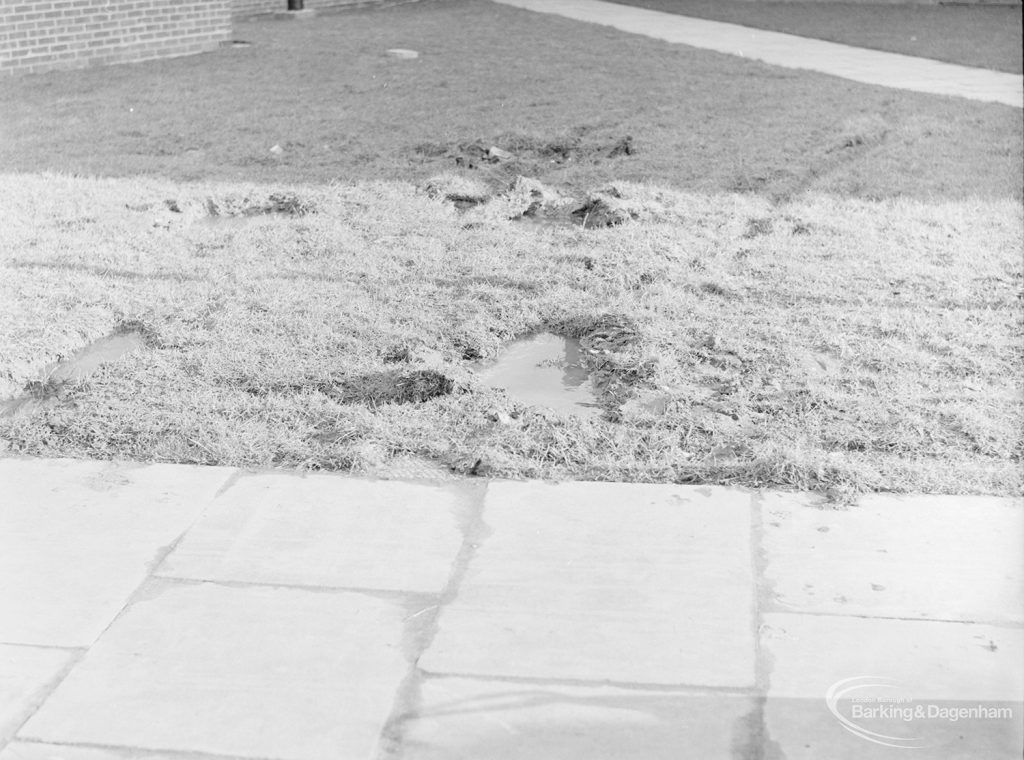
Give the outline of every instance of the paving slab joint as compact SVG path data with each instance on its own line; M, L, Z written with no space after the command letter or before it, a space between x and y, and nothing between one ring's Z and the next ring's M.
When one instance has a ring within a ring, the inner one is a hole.
M222 496L230 489L246 474L245 470L237 469L230 475L214 494L213 499L215 500Z
M418 666L419 659L429 648L438 630L438 623L442 610L457 597L462 581L475 554L490 532L483 519L488 481L469 484L465 491L465 498L458 518L463 540L455 557L445 586L437 596L435 604L411 613L405 620L405 652L410 664L409 672L397 690L392 710L381 732L377 756L379 760L400 757L402 748L404 721L417 712L421 697L420 692L423 673Z
M204 515L209 507L209 502L202 509L198 510L194 517L176 537L168 544L157 549L152 559L147 563L145 576L128 597L117 613L109 622L92 643L101 638L134 604L153 598L153 593L148 587L151 582L155 581L163 583L167 580L159 576L158 571L165 559L169 556ZM235 470L225 480L215 493L211 502L229 489L245 471Z
M18 740L18 734L28 721L40 710L47 700L67 677L74 668L84 657L87 648L59 648L69 652L70 656L60 671L45 683L35 695L29 708L21 719L9 731L10 740L4 742L0 735L0 752L9 744ZM48 647L46 648L59 649L56 647Z
M603 678L579 678L499 675L454 671L436 672L420 668L418 672L422 680L451 678L488 683L506 683L512 685L525 685L541 687L589 688L604 687L656 694L669 694L684 691L689 694L725 697L747 697L754 698L762 696L761 690L748 687L716 686L690 682L666 683L653 683L646 681L631 681Z
M747 728L749 735L748 757L752 760L759 760L765 757L766 748L770 742L765 714L765 709L772 668L770 656L760 645L765 611L771 608L774 597L774 591L766 573L768 558L763 539L763 515L764 501L761 492L751 493L750 514L750 549L753 568L753 605L752 618L755 653L755 687L758 693L755 702L755 707L749 717Z
M16 742L20 745L34 745L49 748L57 747L72 750L80 750L91 753L100 751L104 756L119 757L141 757L158 756L163 760L223 760L278 760L270 757L254 757L222 754L192 750L180 750L158 749L128 745L103 744L88 742L62 742L32 738L14 738L11 743Z

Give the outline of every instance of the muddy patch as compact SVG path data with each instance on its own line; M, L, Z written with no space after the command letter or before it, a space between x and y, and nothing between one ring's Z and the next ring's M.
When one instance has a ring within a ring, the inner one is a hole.
M478 369L481 381L488 386L506 391L510 397L524 404L552 409L557 412L588 418L599 418L603 413L590 378L590 373L583 362L582 347L579 339L565 337L548 332L528 336L514 342L505 348L495 361L479 364Z
M633 136L628 134L597 134L591 127L581 126L568 131L552 134L534 134L507 132L490 138L465 139L441 142L436 141L424 142L409 147L411 152L418 161L440 162L450 170L467 171L487 179L490 184L497 186L517 175L541 176L549 171L577 165L592 166L607 162L629 161L639 150Z
M0 417L11 417L20 413L58 404L70 388L88 378L103 364L116 361L127 354L140 350L145 344L145 337L140 330L122 330L97 340L78 351L69 359L53 363L43 370L39 378L28 383L21 395L0 402Z
M647 221L664 216L664 210L660 204L642 201L630 197L618 187L612 185L588 194L587 199L584 203L571 211L571 217L580 225L588 229L597 229L617 226L633 221Z
M222 198L207 198L204 205L205 215L201 221L214 224L228 222L234 222L273 215L293 217L304 216L315 210L312 204L292 193L274 193L263 199L230 196Z
M130 204L125 207L132 211L147 213L155 217L155 224L166 227L171 223L180 222L204 225L240 225L256 219L274 216L299 217L317 212L317 207L313 201L291 192L279 192L266 195L241 195L211 196L185 199L169 198L157 203Z
M571 227L577 225L571 214L571 210L577 203L573 198L532 178L519 176L503 196L509 206L508 211L510 220L534 226L549 227Z
M360 403L371 405L394 403L398 404L421 403L453 392L455 384L450 377L434 369L421 369L410 371L392 370L373 372L346 378L335 384L323 389L325 394L345 404Z
M459 168L476 169L488 164L525 162L553 164L592 163L634 155L638 151L632 135L599 136L591 134L588 128L580 127L566 133L548 136L511 133L500 135L492 141L482 140L461 141L450 143L423 143L414 148L415 152L425 156L450 158Z

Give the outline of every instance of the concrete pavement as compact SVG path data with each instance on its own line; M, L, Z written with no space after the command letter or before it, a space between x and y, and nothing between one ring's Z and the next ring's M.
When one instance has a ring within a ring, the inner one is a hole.
M318 758L703 758L1019 758L1023 746L1024 632L1021 501L986 497L869 496L853 510L830 510L810 495L668 485L484 481L406 482L170 465L0 459L0 760L228 758L303 760Z
M992 71L899 54L866 49L815 39L594 0L494 0L500 3L532 11L558 15L586 22L599 24L658 39L752 59L779 66L815 71L859 82L932 94L946 95L1024 107L1024 79L1021 75Z

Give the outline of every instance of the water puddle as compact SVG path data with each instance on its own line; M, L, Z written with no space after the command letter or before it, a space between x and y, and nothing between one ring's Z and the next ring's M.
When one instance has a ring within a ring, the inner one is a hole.
M583 226L567 213L532 213L516 217L512 220L528 226L554 228L577 228Z
M510 396L525 404L544 407L586 418L599 418L602 412L589 379L589 374L581 362L580 342L576 339L566 338L549 333L541 333L514 342L505 349L495 362L480 365L480 376L484 383L492 387L504 389Z
M207 227L222 228L239 228L247 226L254 220L260 218L253 215L207 215L196 220L196 224Z
M77 352L69 359L51 364L44 369L37 380L30 382L23 394L0 402L0 417L9 417L23 410L28 410L59 400L65 387L83 380L96 371L102 364L116 360L129 353L140 349L145 343L141 333L134 331L124 331L100 338Z

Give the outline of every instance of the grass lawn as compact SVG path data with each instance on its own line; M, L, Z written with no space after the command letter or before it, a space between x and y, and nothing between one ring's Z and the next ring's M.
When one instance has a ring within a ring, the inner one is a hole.
M387 472L427 459L459 472L502 476L730 483L822 489L841 497L864 490L1021 493L1021 458L1022 126L1020 109L888 90L700 51L489 3L451 0L323 16L313 24L252 21L235 30L253 45L185 59L0 80L0 398L29 387L46 402L0 420L0 446L17 453ZM581 338L606 413L602 419L576 419L525 406L482 384L473 364L515 337L546 329ZM592 229L511 221L532 199L507 189L521 175L582 201L594 189L634 218L619 226ZM146 345L77 385L32 385L41 368L114 330L140 330ZM421 51L417 60L390 59L383 51L398 47ZM484 155L494 145L510 154L495 162Z
M159 176L171 179L316 183L390 179L419 182L494 145L514 152L518 160L504 169L480 168L497 188L517 173L579 190L617 179L704 192L748 192L782 200L808 190L868 199L907 197L922 199L1021 198L1023 123L1020 109L884 89L660 42L606 28L483 2L439 1L324 16L311 23L239 22L234 35L254 44L196 57L0 80L0 169L10 172L52 170L102 176ZM389 58L386 48L418 49L415 61ZM631 151L611 155L624 138L631 137Z
M0 178L2 273L0 277L0 363L8 391L22 386L46 362L122 325L143 331L147 348L104 367L86 383L57 390L58 403L0 420L0 436L18 453L380 472L412 455L439 461L459 472L503 476L730 483L817 488L842 496L869 489L1012 494L1021 491L1021 209L1014 201L876 202L812 195L780 205L751 195L707 195L625 184L617 189L638 220L603 229L526 224L508 219L523 208L522 198L498 197L466 211L403 182L324 186L183 185L157 181L7 175ZM542 328L582 337L608 415L585 421L526 407L479 382L470 359L494 355L504 341ZM224 218L275 205L293 213Z
M617 3L827 40L857 46L1013 73L1022 73L1022 26L1020 5L945 5L876 3L806 2L791 0L780 2L740 0L610 0Z

